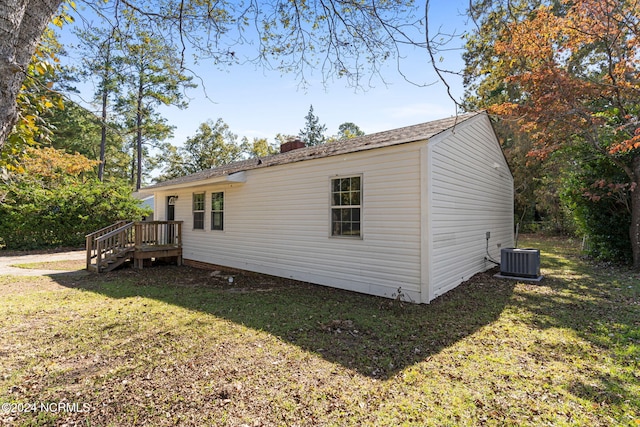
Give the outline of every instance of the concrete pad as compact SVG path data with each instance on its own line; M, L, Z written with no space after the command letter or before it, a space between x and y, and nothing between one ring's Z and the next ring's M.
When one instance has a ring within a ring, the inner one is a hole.
M492 276L496 278L507 279L522 281L533 282L541 282L544 277L544 276L541 275L534 278L529 277L525 277L509 276L498 273Z

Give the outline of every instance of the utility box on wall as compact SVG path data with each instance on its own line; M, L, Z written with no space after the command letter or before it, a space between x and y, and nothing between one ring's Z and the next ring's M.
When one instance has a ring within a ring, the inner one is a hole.
M500 275L504 276L531 279L536 279L540 277L540 250L528 248L523 249L513 248L502 248L501 253Z

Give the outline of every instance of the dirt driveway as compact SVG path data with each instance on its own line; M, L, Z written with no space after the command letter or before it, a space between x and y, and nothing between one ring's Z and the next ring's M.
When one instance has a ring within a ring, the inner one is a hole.
M3 255L0 251L0 275L36 276L66 273L82 274L86 270L46 270L32 269L13 267L13 265L20 264L26 264L44 262L49 262L75 260L81 260L86 258L86 251L82 250L54 253L34 254Z

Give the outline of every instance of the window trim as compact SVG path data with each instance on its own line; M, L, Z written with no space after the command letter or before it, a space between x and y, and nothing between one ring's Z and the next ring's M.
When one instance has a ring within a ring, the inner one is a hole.
M194 230L206 230L205 223L206 225L206 191L200 192L192 192L192 221L193 219L192 228ZM196 210L196 196L201 194L203 199L202 202L203 205L201 210ZM196 220L195 216L197 212L202 214L202 228L196 228Z
M362 173L355 173L353 174L344 174L331 176L329 180L329 237L339 239L360 240L364 240L364 223L363 219L364 205L364 178ZM334 234L333 231L334 224L333 219L333 213L334 209L340 209L343 208L355 208L360 209L360 229L358 235L350 235ZM359 199L360 205L333 205L333 198L334 194L333 187L334 181L340 179L344 179L347 178L360 178L360 186L359 191L360 195Z
M211 231L217 232L225 230L225 192L223 191L217 191L211 192L210 215L211 216L210 223L210 227ZM213 204L215 199L216 194L222 194L222 209L218 210L214 210ZM214 222L215 213L221 213L221 228L214 228Z

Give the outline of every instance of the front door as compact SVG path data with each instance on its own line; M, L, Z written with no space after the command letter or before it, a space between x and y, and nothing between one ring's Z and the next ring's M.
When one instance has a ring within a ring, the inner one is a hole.
M175 219L175 196L170 196L168 197L167 210L167 221L174 221Z
M175 221L175 202L176 196L169 196L167 199L167 221ZM175 244L176 231L175 230L175 224L167 224L167 244Z

